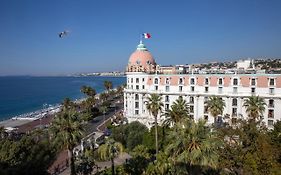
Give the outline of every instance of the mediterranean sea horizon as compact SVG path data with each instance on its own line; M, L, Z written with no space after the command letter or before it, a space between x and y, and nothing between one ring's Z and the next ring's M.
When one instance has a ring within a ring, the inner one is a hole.
M18 115L27 113L39 110L43 108L43 105L53 105L60 104L64 98L69 98L73 100L78 99L85 97L80 91L81 87L85 85L93 87L98 93L104 91L104 87L103 82L106 80L112 82L114 87L124 84L126 81L125 77L108 77L104 76L78 77L63 76L59 77L37 76L4 76L0 78L0 121L8 119Z

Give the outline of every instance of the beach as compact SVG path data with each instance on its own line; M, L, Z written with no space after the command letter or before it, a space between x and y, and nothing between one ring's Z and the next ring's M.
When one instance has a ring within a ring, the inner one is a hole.
M103 84L105 80L113 82L114 88L122 84L127 80L123 77L27 77L23 76L21 77L0 77L0 127L5 127L7 132L29 123L35 123L45 118L58 112L60 107L60 103L67 97L68 97L75 102L79 103L85 99L85 95L80 90L83 85L92 86L98 94L104 91L104 86Z
M126 78L122 77L32 77L28 76L6 77L0 77L0 122L17 116L17 117L24 118L24 116L19 116L23 114L24 115L50 107L50 105L55 106L60 104L65 98L69 98L74 101L77 99L85 98L85 96L80 90L82 86L89 86L95 89L98 94L104 91L104 81L111 81L114 87L121 85L126 82Z

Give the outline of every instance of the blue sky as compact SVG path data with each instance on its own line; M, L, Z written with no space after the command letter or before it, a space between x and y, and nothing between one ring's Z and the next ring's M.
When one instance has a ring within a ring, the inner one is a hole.
M265 0L196 0L192 1L184 0L74 0L0 0L0 75L59 75L71 73L105 71L124 70L130 55L135 49L139 41L139 35L143 32L151 32L152 38L144 41L158 63L162 65L197 63L226 60L235 60L250 57L266 57L281 58L281 1ZM66 29L72 31L67 37L60 39L57 34Z

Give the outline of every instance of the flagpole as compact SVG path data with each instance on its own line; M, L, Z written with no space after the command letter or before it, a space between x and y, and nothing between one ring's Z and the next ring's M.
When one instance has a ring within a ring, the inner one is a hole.
M142 44L142 34L140 34L140 44Z

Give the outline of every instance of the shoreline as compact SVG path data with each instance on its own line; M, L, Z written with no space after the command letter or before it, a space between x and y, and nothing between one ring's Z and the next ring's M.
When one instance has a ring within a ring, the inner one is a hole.
M62 105L60 104L56 104L54 105L49 105L49 107L45 109L41 109L31 112L23 114L22 114L12 117L7 118L0 121L0 127L4 127L4 128L7 132L17 130L20 126L36 121L41 120L57 113L60 112ZM79 104L86 100L87 98L88 97L84 97L77 99L73 100L73 102ZM106 92L106 90L96 94L94 98L99 99L99 95L104 92ZM111 90L117 90L117 87L116 87Z

